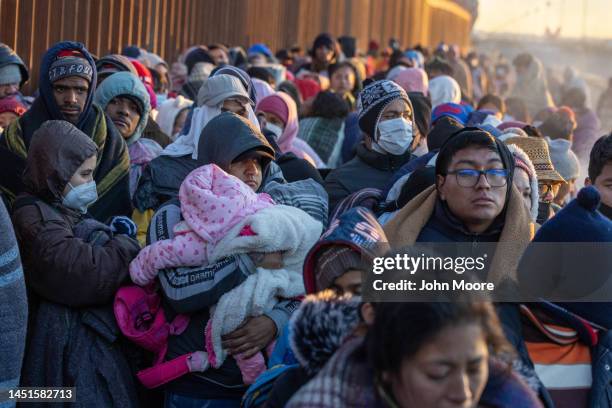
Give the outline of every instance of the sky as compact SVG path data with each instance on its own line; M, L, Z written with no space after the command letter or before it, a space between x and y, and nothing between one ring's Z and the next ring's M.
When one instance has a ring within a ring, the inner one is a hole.
M479 0L479 15L475 25L475 30L489 32L506 32L543 35L547 26L554 30L561 26L561 37L580 37L584 35L589 38L603 38L612 39L612 0ZM586 4L586 18L584 11Z

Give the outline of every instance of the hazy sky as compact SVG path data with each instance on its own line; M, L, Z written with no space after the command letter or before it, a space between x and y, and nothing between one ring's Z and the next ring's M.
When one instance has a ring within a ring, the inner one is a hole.
M475 26L476 30L500 32L512 32L534 34L543 34L548 26L554 31L561 25L561 35L565 37L582 37L584 26L587 37L612 38L612 0L480 0L479 16ZM586 19L583 19L584 7L586 2Z

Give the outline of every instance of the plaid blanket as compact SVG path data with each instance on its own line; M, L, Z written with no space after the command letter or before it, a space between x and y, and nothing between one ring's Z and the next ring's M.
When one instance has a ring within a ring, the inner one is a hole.
M310 117L299 120L299 128L298 137L308 143L310 146L329 167L336 167L334 162L338 159L333 157L336 150L338 150L337 154L339 157L339 148L335 148L343 143L344 135L344 118L338 118L330 119L318 117Z

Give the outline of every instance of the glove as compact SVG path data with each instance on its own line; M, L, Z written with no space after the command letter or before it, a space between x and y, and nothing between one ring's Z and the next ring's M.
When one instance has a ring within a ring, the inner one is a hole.
M137 227L135 223L129 218L125 216L116 216L111 219L110 226L111 230L116 234L123 234L135 239L137 232Z

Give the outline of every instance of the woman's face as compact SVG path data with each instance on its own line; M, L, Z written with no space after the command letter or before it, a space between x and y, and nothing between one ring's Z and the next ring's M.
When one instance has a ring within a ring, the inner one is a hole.
M98 156L94 155L89 158L85 160L73 175L69 181L69 184L66 185L63 192L63 197L71 190L70 186L75 187L93 181L93 177L94 171L96 167L97 161L97 157Z
M354 89L355 85L355 75L353 71L350 67L344 67L335 71L331 78L331 89L337 93L341 94L350 93Z
M529 177L527 173L522 169L516 166L513 178L514 185L517 187L526 206L530 212L532 204L531 197L531 187Z
M383 379L390 380L392 393L399 407L406 408L418 407L423 408L448 408L453 407L469 408L476 407L486 384L488 377L488 361L489 353L483 330L478 323L465 323L444 328L431 340L425 343L417 353L403 362L399 373Z

